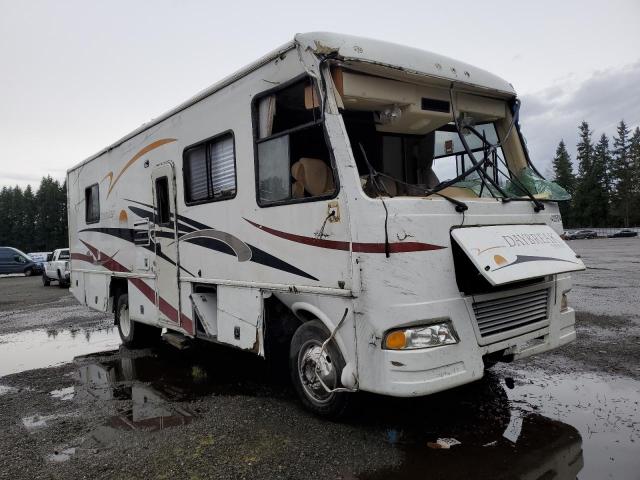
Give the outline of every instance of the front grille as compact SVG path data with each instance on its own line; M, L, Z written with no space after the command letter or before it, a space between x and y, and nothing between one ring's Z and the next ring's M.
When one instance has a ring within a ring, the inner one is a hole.
M548 303L549 289L543 289L496 299L474 302L473 308L480 333L482 337L493 335L538 322L548 318Z

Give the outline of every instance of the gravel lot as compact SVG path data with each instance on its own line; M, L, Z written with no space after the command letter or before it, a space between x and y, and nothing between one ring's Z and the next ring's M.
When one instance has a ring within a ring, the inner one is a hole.
M499 364L480 382L430 397L405 401L360 394L357 412L347 422L335 423L315 419L300 407L285 376L272 374L261 360L241 352L205 345L181 352L167 346L135 351L119 348L119 338L110 318L79 306L66 290L42 286L39 278L5 277L0 280L0 478L14 479L125 478L335 478L356 479L419 478L523 478L638 479L640 430L640 239L607 239L574 241L570 245L581 255L590 269L575 276L570 302L577 309L578 341L557 351L511 364ZM447 449L437 449L439 438L462 442Z

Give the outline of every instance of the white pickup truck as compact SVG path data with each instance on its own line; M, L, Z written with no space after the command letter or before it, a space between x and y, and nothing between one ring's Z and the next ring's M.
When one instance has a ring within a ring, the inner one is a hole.
M44 264L44 269L42 275L42 281L44 286L49 286L51 281L58 281L59 287L68 287L70 282L70 253L68 248L64 248L62 249L57 249L47 256L47 260Z

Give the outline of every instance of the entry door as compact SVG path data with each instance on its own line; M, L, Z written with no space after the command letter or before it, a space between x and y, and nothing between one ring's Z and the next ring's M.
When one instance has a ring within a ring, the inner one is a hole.
M154 204L153 235L155 256L154 265L156 277L156 306L158 313L158 318L165 322L179 324L180 320L180 306L179 283L178 279L179 273L178 242L176 202L175 173L173 162L165 162L155 167L152 173L152 185Z

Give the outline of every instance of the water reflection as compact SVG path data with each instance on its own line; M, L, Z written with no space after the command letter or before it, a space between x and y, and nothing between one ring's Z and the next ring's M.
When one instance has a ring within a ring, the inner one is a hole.
M222 369L215 351L178 352L170 347L160 345L154 350L131 351L123 347L117 352L78 357L74 360L78 366L78 379L81 385L77 389L76 398L80 401L120 401L118 405L119 414L110 419L106 426L117 429L156 430L192 422L193 414L181 403L203 395L246 393L250 391L258 394L260 387L256 384L264 367L264 363L253 356L240 352L222 352L223 357L235 365L236 370ZM100 432L101 437L105 435L104 427Z
M97 330L65 329L60 330L55 328L25 331L11 334L0 335L0 377L28 370L53 366L71 361L76 356L115 348L121 343L117 330L112 327Z
M581 434L572 426L536 413L514 408L499 377L489 374L485 379L467 386L420 399L390 399L374 397L368 399L356 422L363 427L382 428L381 438L403 452L404 460L400 465L373 472L364 472L357 478L370 480L385 479L446 478L451 479L574 479L583 466Z
M581 435L574 427L531 411L520 409L511 402L499 377L489 375L484 380L462 388L420 399L394 399L362 394L360 409L343 428L356 428L369 438L378 438L381 445L400 450L404 458L403 463L378 471L361 473L356 477L362 479L457 478L498 479L503 478L542 479L574 479L583 466ZM194 420L194 413L189 409L187 401L203 395L282 395L293 402L291 391L269 380L263 362L256 361L253 357L224 350L184 353L161 347L155 350L133 352L123 348L116 354L76 358L81 385L77 390L78 398L117 402L119 412L93 434L101 443L117 441L117 430L142 430L151 431L189 423ZM434 448L441 444L452 445L448 448ZM345 476L353 478L352 472L345 472Z

